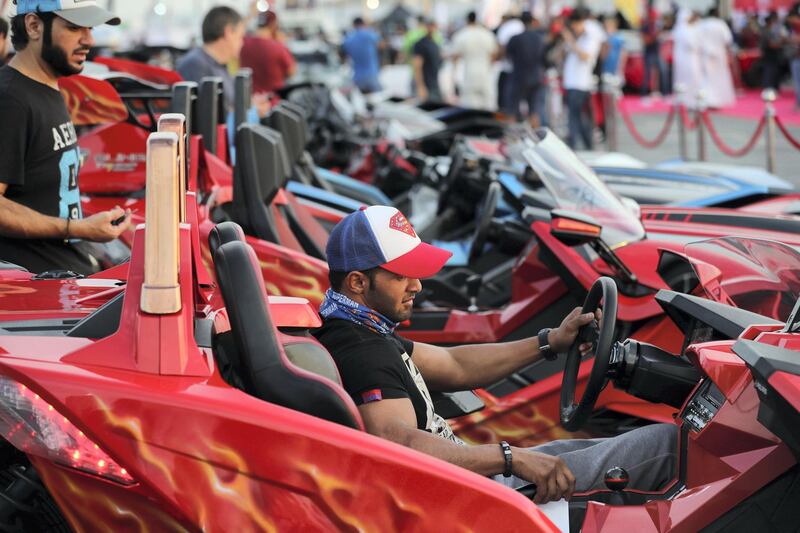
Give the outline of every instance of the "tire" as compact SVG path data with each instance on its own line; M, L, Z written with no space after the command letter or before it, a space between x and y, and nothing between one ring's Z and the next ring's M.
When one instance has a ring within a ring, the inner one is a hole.
M12 533L40 532L45 533L68 533L72 531L66 519L40 479L27 457L5 441L0 441L0 531Z

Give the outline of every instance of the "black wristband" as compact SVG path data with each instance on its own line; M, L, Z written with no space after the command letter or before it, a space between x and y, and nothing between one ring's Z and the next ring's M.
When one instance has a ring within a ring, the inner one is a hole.
M504 458L504 468L503 477L512 477L512 451L510 445L505 441L501 441L499 444L501 448Z
M537 336L538 339L539 349L540 352L545 359L551 361L556 359L558 355L555 351L552 350L549 344L548 335L552 328L545 328L540 330Z

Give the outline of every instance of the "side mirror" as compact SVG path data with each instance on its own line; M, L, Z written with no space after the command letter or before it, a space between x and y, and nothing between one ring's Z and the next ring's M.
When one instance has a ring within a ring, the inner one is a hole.
M723 276L723 272L716 266L707 262L692 258L690 262L694 270L697 275L701 285L708 296L712 300L736 307L736 305L722 286Z
M551 234L567 246L577 246L583 244L594 242L600 238L602 230L602 226L593 217L579 213L571 211L559 209L555 209L550 212L551 220Z

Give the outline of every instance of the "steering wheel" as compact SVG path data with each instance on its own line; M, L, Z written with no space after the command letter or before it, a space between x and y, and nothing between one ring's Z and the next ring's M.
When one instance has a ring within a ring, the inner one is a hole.
M386 183L388 178L391 173L400 154L394 144L389 143L382 154L375 148L375 154L380 155L376 160L380 159L382 163L376 172L375 183L378 188L383 189Z
M446 208L459 174L464 164L465 160L462 148L456 142L452 151L453 153L450 166L446 176L442 182L437 209L437 215L442 214Z
M532 500L535 498L537 490L537 484L531 483L517 488L515 491Z
M617 308L617 288L615 283L610 277L601 277L594 282L584 302L582 313L595 312L602 299L602 324L598 327L596 320L581 328L567 355L563 377L560 401L560 417L562 426L569 431L576 431L582 427L592 412L597 399L605 384L614 338ZM574 400L579 368L581 361L579 346L586 342L593 342L595 355L592 370L582 397L577 404Z
M499 198L501 193L501 186L499 182L494 181L489 185L479 220L476 226L469 252L468 263L470 264L479 257L483 252Z

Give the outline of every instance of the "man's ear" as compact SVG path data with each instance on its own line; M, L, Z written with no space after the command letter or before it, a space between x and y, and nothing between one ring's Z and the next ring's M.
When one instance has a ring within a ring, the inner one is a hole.
M43 38L44 27L44 23L40 17L33 13L29 13L25 15L25 27L30 41L37 41Z
M353 271L346 276L343 284L352 294L364 294L369 287L369 278L361 272Z

